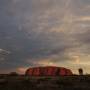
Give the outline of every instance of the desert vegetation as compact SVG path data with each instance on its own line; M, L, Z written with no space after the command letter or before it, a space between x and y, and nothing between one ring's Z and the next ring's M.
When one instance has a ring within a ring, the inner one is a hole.
M45 76L41 77L32 77L21 75L15 75L17 76L13 75L0 75L0 90L90 90L90 76L88 75L83 75L79 76L79 75L68 76L64 76L60 77L61 76L57 77L43 77Z

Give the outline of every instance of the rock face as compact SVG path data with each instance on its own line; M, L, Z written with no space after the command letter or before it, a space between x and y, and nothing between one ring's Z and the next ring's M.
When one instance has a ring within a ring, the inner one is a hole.
M25 74L29 76L64 76L73 75L72 71L69 69L68 69L61 67L48 66L46 67L38 67L30 68L26 70Z

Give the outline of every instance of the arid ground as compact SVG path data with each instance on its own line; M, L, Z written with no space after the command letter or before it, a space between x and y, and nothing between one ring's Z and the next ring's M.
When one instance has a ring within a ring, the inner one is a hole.
M0 76L0 90L90 90L90 76L71 76L55 77L36 77L20 76Z

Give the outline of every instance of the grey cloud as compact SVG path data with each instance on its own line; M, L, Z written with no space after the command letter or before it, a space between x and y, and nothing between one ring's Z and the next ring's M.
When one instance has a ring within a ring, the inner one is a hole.
M82 18L89 16L90 14L90 12L86 10L87 5L89 5L89 0L67 0L67 3L66 0L6 0L1 0L0 3L0 48L11 51L12 52L7 58L7 59L0 64L0 68L4 69L9 68L13 68L14 71L16 67L23 66L32 66L37 65L32 62L43 60L41 61L43 61L47 58L51 58L52 63L53 62L60 63L67 65L70 63L68 62L72 60L72 57L67 54L72 53L74 53L73 57L75 55L80 56L78 55L84 54L84 56L87 52L84 51L88 50L88 54L90 54L89 51L89 35L90 31L88 29L86 32L82 32L82 30L86 31L86 28L84 28L80 25L82 24L86 25L89 24L89 19L88 21L84 19ZM28 58L31 63L26 62ZM85 7L85 11L84 9Z
M90 30L85 30L85 33L78 34L78 37L80 41L84 44L90 45Z

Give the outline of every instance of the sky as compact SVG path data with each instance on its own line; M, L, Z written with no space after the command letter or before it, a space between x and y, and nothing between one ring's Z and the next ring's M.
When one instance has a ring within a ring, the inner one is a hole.
M30 67L41 66L56 66L63 67L71 69L74 73L78 73L78 68L82 68L84 69L84 73L90 74L90 0L0 0L0 73L7 73L15 71L19 73L24 73L26 69Z

